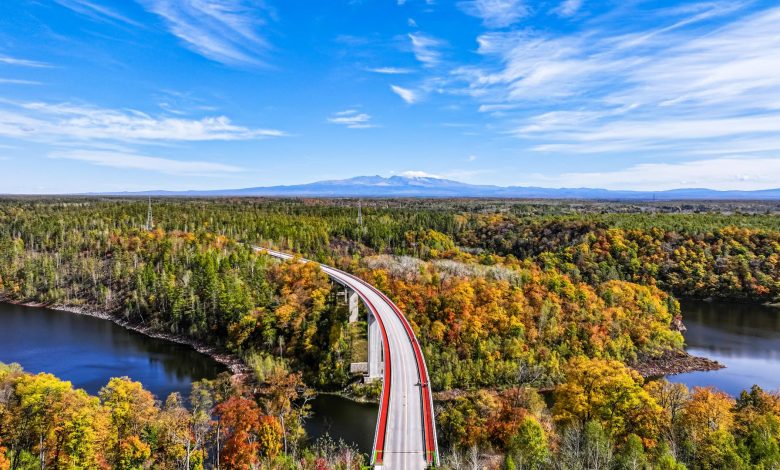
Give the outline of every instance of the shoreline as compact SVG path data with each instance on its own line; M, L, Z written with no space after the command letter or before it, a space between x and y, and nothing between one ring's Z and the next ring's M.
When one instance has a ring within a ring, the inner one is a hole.
M346 392L342 391L316 391L317 395L325 395L336 396L343 399L354 403L361 404L371 404L378 405L380 401L366 398L357 397Z
M82 315L110 321L122 327L150 337L188 346L225 366L236 381L242 381L250 371L247 365L237 356L217 347L179 335L161 332L143 324L133 323L107 311L86 305L82 306L19 301L0 295L0 302L27 307L36 307ZM660 357L641 359L633 363L626 363L627 366L635 370L646 380L692 372L703 372L724 369L725 365L705 357L693 356L683 350L665 351ZM334 395L356 403L377 403L372 400L355 396L344 390L338 391L319 391L315 393ZM452 392L457 394L459 390L437 391L438 395L449 396ZM545 392L546 388L539 388L539 392Z
M26 307L35 307L92 317L110 321L124 328L144 335L151 338L160 339L191 347L196 351L209 357L226 367L231 374L234 380L241 381L250 370L239 357L226 351L221 348L188 338L184 336L161 332L142 324L132 323L106 311L88 306L80 306L61 304L49 304L38 302L29 302L17 301L4 296L0 295L0 302Z
M659 357L641 359L634 363L627 365L638 372L644 379L650 379L692 372L703 372L719 370L725 368L725 365L717 361L704 357L694 356L683 350L672 350L665 352Z

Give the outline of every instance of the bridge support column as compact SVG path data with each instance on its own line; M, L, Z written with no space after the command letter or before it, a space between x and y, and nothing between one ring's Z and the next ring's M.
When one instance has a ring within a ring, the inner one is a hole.
M368 374L365 381L371 381L383 378L383 353L381 333L378 322L373 313L369 311L368 318Z
M358 321L359 317L359 295L353 290L349 288L346 288L346 294L347 302L349 310L349 323L353 323Z

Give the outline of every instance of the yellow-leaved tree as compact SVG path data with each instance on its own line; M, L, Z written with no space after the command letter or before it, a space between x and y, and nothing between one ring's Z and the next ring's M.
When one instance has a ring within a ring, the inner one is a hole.
M624 440L631 432L642 438L646 445L653 446L658 435L658 426L662 410L652 397L642 388L643 380L639 374L618 361L578 357L571 360L565 368L565 382L555 389L555 404L553 408L554 419L560 424L582 424L592 421L599 422L610 435L618 440Z

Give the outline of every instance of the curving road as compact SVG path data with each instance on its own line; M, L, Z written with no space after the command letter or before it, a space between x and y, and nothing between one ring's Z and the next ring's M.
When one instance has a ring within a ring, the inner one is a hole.
M384 356L384 377L372 459L375 468L398 469L422 469L438 464L438 452L432 401L427 370L420 346L409 323L398 308L383 293L364 281L343 271L324 265L320 265L325 273L337 282L357 292L365 304L374 314L380 326ZM256 247L255 249L281 259L292 259L292 254Z

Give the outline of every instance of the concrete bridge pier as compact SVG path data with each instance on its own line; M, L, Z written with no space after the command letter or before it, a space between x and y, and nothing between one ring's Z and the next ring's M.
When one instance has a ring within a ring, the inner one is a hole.
M358 321L359 317L359 295L353 290L347 287L345 293L349 310L349 323L353 323Z
M369 311L368 318L368 374L366 377L366 382L381 379L384 373L383 366L384 366L382 340L380 328L377 320L371 311Z

